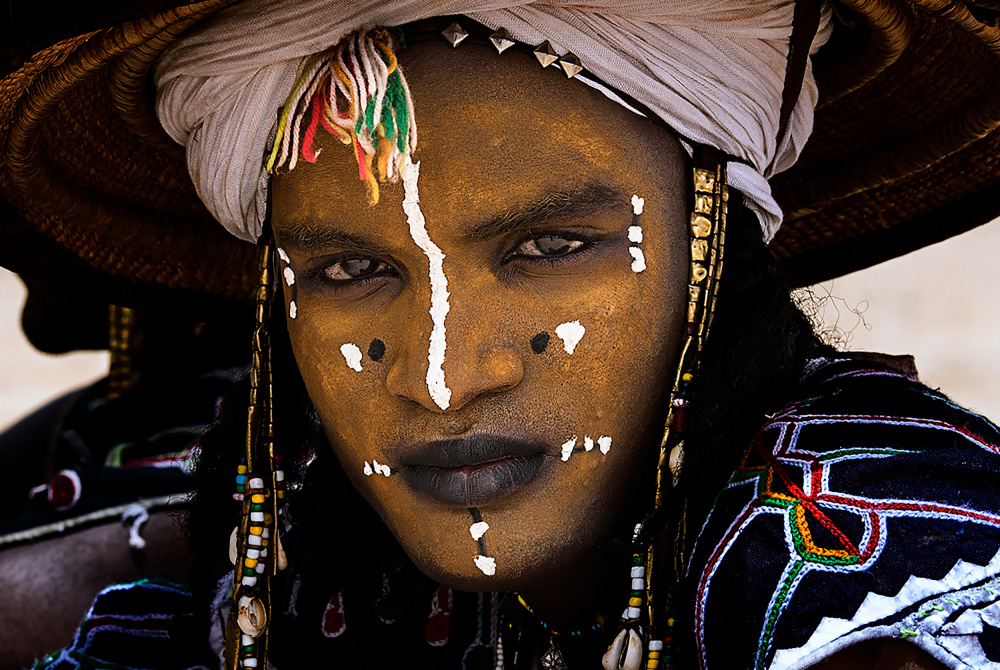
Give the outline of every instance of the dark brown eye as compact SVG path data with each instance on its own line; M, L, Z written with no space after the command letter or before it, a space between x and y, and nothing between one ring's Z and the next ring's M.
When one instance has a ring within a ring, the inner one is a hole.
M348 281L362 279L385 271L388 267L386 263L367 258L350 258L339 261L328 267L324 272L328 279L334 281Z
M575 251L584 245L584 241L571 239L558 235L544 235L524 242L517 247L516 253L523 256L544 257L557 257L566 255Z

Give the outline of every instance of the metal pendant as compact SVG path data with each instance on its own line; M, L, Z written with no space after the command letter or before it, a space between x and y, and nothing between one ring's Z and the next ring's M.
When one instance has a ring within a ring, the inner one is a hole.
M541 657L541 667L545 670L569 670L561 652L558 648L553 637L550 640L550 648L544 652Z
M453 23L441 33L444 38L451 46L456 47L470 35L456 22Z
M570 53L559 59L558 63L568 78L572 78L578 74L584 69L580 60L576 55Z
M497 50L499 54L501 54L510 47L514 46L515 42L514 41L506 29L501 27L499 30L490 35L489 39L492 44Z
M557 61L559 57L548 40L546 40L532 51L544 69Z

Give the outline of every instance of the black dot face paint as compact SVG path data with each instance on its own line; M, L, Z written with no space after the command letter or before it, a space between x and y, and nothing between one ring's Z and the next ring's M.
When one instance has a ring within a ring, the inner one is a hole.
M372 340L368 350L368 355L371 360L378 362L382 359L385 353L386 349L384 342L377 338Z
M535 354L542 354L546 349L550 340L549 334L545 332L541 332L536 335L530 340L531 348Z

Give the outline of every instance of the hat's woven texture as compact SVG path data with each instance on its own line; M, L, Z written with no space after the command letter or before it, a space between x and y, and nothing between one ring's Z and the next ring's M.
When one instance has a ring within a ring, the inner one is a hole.
M786 222L771 246L792 283L800 285L864 267L972 228L1000 212L1000 131L1000 29L987 23L992 12L942 0L851 0L839 8L843 26L816 65L822 98L813 136L797 167L773 179L774 190L786 213ZM158 292L250 301L255 283L255 248L232 237L207 214L187 176L183 151L164 134L153 114L147 74L157 55L188 26L236 0L209 0L54 44L0 82L0 142L4 147L0 176L0 196L7 204L0 212L0 263L30 276L47 273L17 250L28 244L49 246L53 255L77 257L110 287L128 285L154 295Z

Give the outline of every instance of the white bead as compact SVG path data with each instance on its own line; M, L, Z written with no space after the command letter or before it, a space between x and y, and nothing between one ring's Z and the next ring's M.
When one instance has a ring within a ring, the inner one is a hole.
M247 554L247 558L254 559L258 559L261 554L260 550L256 549L248 549Z
M639 619L641 615L641 609L638 607L632 607L630 606L627 611L628 615L628 619L632 620Z
M265 570L265 564L259 561L255 568L256 572L259 574L263 574Z
M264 489L264 483L262 478L254 478L250 480L249 489Z
M264 515L263 512L251 512L250 517L251 522L258 522L263 523L264 519Z
M267 538L269 537L269 529L265 527L262 532L262 537L266 539Z
M266 548L260 550L260 558L266 558L268 554L268 552Z
M663 648L663 640L651 640L649 644L649 651L661 651Z
M246 586L251 587L255 586L257 582L257 576L244 576L242 579L242 584Z
M640 591L645 588L644 579L640 578L633 578L631 583L631 587L633 591Z
M257 660L254 658L250 658L248 657L243 660L244 667L249 668L257 668Z
M249 545L257 546L261 546L262 542L261 537L257 535L249 535L247 539Z
M631 569L631 578L644 578L645 574L645 566L633 566Z
M275 480L281 482L279 481L284 481L284 475L283 470L276 470L275 473Z
M254 639L246 634L242 634L241 638L242 646L248 646L254 644Z

